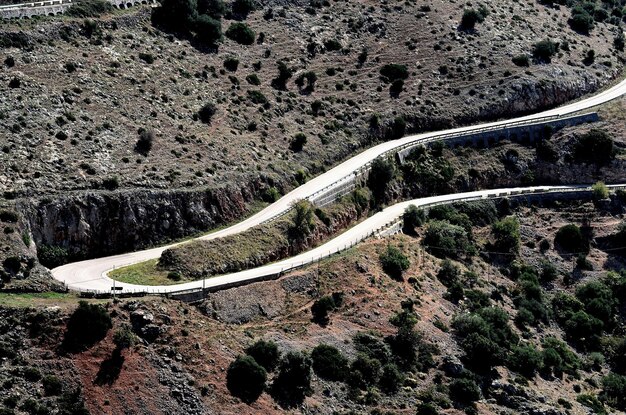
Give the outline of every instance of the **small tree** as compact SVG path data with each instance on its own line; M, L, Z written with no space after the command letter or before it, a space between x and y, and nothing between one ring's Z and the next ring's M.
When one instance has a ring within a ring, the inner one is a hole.
M296 133L291 141L290 146L290 147L294 152L298 152L302 151L304 146L307 142L307 139L305 134L301 133L297 133L297 135Z
M239 398L243 401L249 404L257 400L265 388L267 376L265 369L261 366L251 356L239 356L236 360L231 363L227 372L227 387L231 394Z
M111 317L104 307L96 304L90 304L84 301L80 301L78 307L71 316L67 324L67 329L63 343L63 347L70 352L79 352L94 345L105 337L107 333L112 327Z
M380 255L380 260L383 270L391 277L398 280L402 280L402 274L410 267L410 261L398 248L388 244L386 251Z
M368 186L372 191L377 203L382 203L385 199L385 194L388 186L394 174L394 166L390 161L380 158L376 158L373 162L368 177Z
M238 16L245 17L251 12L255 10L256 6L254 0L235 0L232 4L231 8L233 13Z
M520 227L519 221L515 216L510 216L499 221L493 224L492 231L496 239L495 247L499 252L518 255L520 246Z
M226 6L222 0L197 0L197 10L200 15L207 15L216 19L218 19L223 16L226 11Z
M229 38L240 44L245 45L249 45L253 44L256 36L254 31L245 23L238 22L230 25L225 34Z
M509 357L509 367L527 377L532 377L536 372L542 368L543 362L542 354L532 345L525 345L521 346L514 346Z
M207 15L202 14L194 22L195 31L197 40L206 45L212 46L222 40L222 30L220 21Z
M317 322L319 324L324 325L328 324L329 320L328 316L330 311L335 310L336 306L334 299L330 296L325 296L315 301L311 308L311 312L313 317L313 321Z
M307 236L311 233L315 226L314 215L314 209L310 201L304 199L297 201L294 205L294 209L293 224L291 228L291 231L293 239L299 239Z
M595 200L601 200L608 199L609 197L609 190L607 186L601 181L598 181L592 186L593 196Z
M580 228L573 224L569 224L560 228L555 235L555 244L559 246L566 251L572 253L578 253L587 252L589 248L588 242L584 237Z
M135 343L136 338L131 329L129 325L124 325L115 332L113 337L113 341L117 348L120 350L126 349L132 347Z
M487 9L482 5L478 10L474 9L465 9L462 16L461 23L460 27L464 30L474 30L476 23L482 23L488 15Z
M279 372L273 383L271 390L271 395L282 407L287 408L295 407L303 402L305 397L311 393L311 361L309 357L301 353L295 352L290 352L283 357L279 366Z
M415 228L422 225L425 221L425 215L423 210L418 208L414 205L408 206L403 215L403 231L408 234L412 234L415 233Z
M141 128L138 132L139 134L139 138L135 146L135 151L143 155L143 156L147 156L151 149L153 144L154 138L154 134L152 131Z
M480 399L480 389L476 383L476 382L470 379L456 379L451 382L449 389L450 391L450 398L455 402L459 403L463 405L468 405Z
M271 341L259 340L246 349L247 354L254 358L257 363L263 367L266 371L270 372L274 370L278 363L280 355L276 343Z
M202 122L206 124L210 124L213 117L217 110L216 106L212 103L207 103L199 110L198 115L198 116L201 121Z
M286 90L286 83L292 76L294 71L293 68L288 67L286 63L282 61L277 62L278 68L278 76L272 80L272 85L275 89L282 90Z
M538 60L545 62L550 62L552 57L557 53L558 49L558 45L554 42L553 43L550 39L546 39L536 43L533 50L533 56Z
M381 376L379 380L379 386L381 390L385 393L390 395L396 393L400 388L404 379L404 377L395 364L390 363L383 366Z
M316 374L322 378L333 381L339 381L343 380L347 373L348 367L348 361L337 348L329 345L322 344L315 347L311 352L312 366Z

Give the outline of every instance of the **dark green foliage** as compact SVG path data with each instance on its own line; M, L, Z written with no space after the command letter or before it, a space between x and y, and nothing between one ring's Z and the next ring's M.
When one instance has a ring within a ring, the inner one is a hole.
M512 61L515 65L523 67L528 67L529 65L530 60L528 55L524 54L521 55L513 56Z
M223 16L226 11L226 6L222 0L198 0L197 5L198 15L206 15L215 18L219 18Z
M408 258L395 246L388 245L386 251L382 253L379 258L383 269L388 275L397 280L402 280L403 272L409 268L410 262Z
M280 355L276 344L271 341L259 340L246 349L246 353L252 357L260 365L267 371L272 372L278 363Z
M334 310L341 305L337 305L333 296L325 296L315 301L311 308L311 312L313 316L313 320L319 324L323 325L328 324L329 320L329 312Z
M465 9L462 16L460 27L464 30L474 30L476 23L482 23L488 15L487 9L483 5L477 9Z
M613 43L614 46L616 50L621 51L623 52L625 48L626 38L621 30L618 30L618 32L614 38Z
M480 389L476 383L476 382L470 379L454 379L450 384L449 389L450 393L450 397L453 401L461 404L462 405L468 405L480 399L481 394Z
M572 341L584 347L588 347L592 348L597 347L604 325L602 321L590 315L583 311L578 311L571 316L564 324L564 329L568 338Z
M542 282L552 282L558 277L559 273L557 268L551 262L547 261L542 262L541 269L541 273L540 275Z
M465 290L464 292L466 308L470 311L474 311L490 306L491 302L489 296L485 293L481 291L477 290Z
M386 343L374 336L359 331L354 337L353 342L356 350L360 353L377 360L384 364L388 363L391 359L391 351Z
M387 364L382 367L382 372L379 381L379 386L382 391L387 394L393 394L397 392L402 384L404 377L395 364Z
M407 67L405 65L397 64L387 64L380 69L380 73L381 77L384 81L389 83L393 82L397 80L406 80L409 75Z
M538 60L544 62L550 62L552 57L558 52L558 44L557 44L549 39L546 39L536 43L533 50L533 56Z
M414 205L410 205L405 211L403 215L403 231L406 233L411 234L415 233L415 228L422 225L425 220L425 215L423 210L418 208Z
M470 237L472 234L472 221L467 213L462 213L453 206L447 205L440 205L432 207L429 211L428 216L429 220L446 221L453 225L457 225L463 227Z
M581 228L573 224L569 224L560 228L555 235L555 244L562 248L564 250L570 253L575 253L588 252L589 248L589 243L583 235Z
M194 19L194 26L197 40L205 45L214 46L218 42L222 40L222 30L220 21L208 15L203 14Z
M135 151L145 156L147 156L152 148L155 136L152 131L141 128L139 130L139 138L135 146Z
M316 374L322 378L333 381L340 381L344 379L347 374L348 368L348 361L336 347L322 344L315 347L311 352L312 366Z
M462 202L456 203L452 206L459 215L465 215L474 226L486 226L494 223L498 218L498 213L494 201L488 200L490 201L484 201Z
M292 77L294 70L293 68L289 68L284 61L277 62L278 76L272 80L272 85L275 89L282 90L286 90L286 82Z
M231 6L232 13L237 16L246 18L248 14L256 9L256 3L252 0L234 0Z
M303 199L295 203L294 208L293 223L290 229L290 238L296 240L301 239L309 235L315 227L314 212L313 205L307 200Z
M565 293L560 292L555 295L552 300L552 306L555 318L559 323L563 324L573 316L573 314L583 309L583 304L575 297Z
M418 406L416 415L439 415L439 413L436 408L435 406L434 406L430 403L420 403Z
M231 72L236 72L238 68L239 62L240 61L236 58L232 57L228 57L224 60L223 64L225 69Z
M317 75L312 71L306 71L301 74L296 78L295 82L298 87L302 89L302 92L306 93L310 93L314 90L315 84L317 80Z
M164 0L160 2L162 7L154 8L152 12L152 19L153 23L169 30L178 31L185 33L192 27L198 17L197 4L196 0Z
M438 280L447 287L450 287L454 283L458 281L461 274L461 269L448 259L446 259L441 263L441 267L437 274Z
M102 180L102 187L107 190L112 191L117 189L120 185L119 178L116 176L111 176L113 177L109 177Z
M390 182L394 175L394 167L391 162L382 158L376 158L373 162L368 177L368 186L371 190L377 203L383 203L385 199L385 193Z
M114 9L112 4L106 1L102 0L85 0L80 2L74 3L65 11L65 14L72 17L86 18L93 17L99 17L106 13L111 13Z
M587 132L579 136L574 146L573 153L574 159L579 162L589 163L593 163L600 166L609 164L615 157L616 152L613 139L606 130L592 129Z
M519 293L514 299L514 303L518 309L518 313L516 317L516 324L523 328L529 325L535 326L540 322L547 323L550 315L549 309L544 304L543 292L538 279L535 269L527 266L522 266L518 272L517 276L519 287Z
M231 24L225 33L227 37L236 42L243 45L252 45L254 42L256 36L254 32L247 24L239 22Z
M307 141L306 135L302 133L297 133L293 138L290 143L290 147L293 151L298 152L302 151L303 148Z
M341 49L341 44L335 39L328 39L323 42L325 49L330 52L335 51L337 51Z
M200 110L198 112L198 116L201 122L205 123L206 124L210 124L213 116L214 116L217 110L217 107L212 103L206 103L206 104L202 106Z
M4 270L12 274L16 274L21 270L22 266L21 261L18 257L14 256L10 256L10 257L5 258L2 263L2 266Z
M133 346L135 343L136 338L132 331L131 327L128 325L124 325L114 332L113 341L119 351L120 350L127 349Z
M501 308L491 307L478 310L473 313L460 316L454 319L452 325L457 335L461 340L461 346L464 350L466 359L469 365L474 366L476 370L487 370L492 366L503 363L506 359L508 350L517 342L517 338L508 323L508 316ZM490 356L490 359L485 359L484 356Z
M519 220L515 216L510 216L499 221L493 224L492 228L492 232L496 240L495 239L494 247L497 252L516 255L519 253L520 241L520 237Z
M257 90L249 90L248 92L248 96L251 101L255 104L264 104L268 102L268 101L264 94ZM306 143L306 136L304 139L304 143ZM300 144L294 144L297 146ZM301 146L299 151L301 150ZM304 145L303 143L302 146Z
M17 223L19 217L17 213L13 211L9 210L0 210L0 221L7 223Z
M460 226L453 225L446 221L431 221L428 225L423 243L426 249L432 254L440 258L450 258L454 259L468 257L472 256L475 252L475 248L466 229Z
M108 332L112 327L111 317L104 307L96 304L89 304L84 301L80 301L78 307L71 316L67 324L67 330L62 345L65 350L72 352L76 352L84 350L92 346L104 338Z
M601 397L605 399L609 405L620 410L626 410L626 376L611 373L602 379L602 392Z
M56 376L50 375L46 375L42 380L42 384L44 391L45 396L54 396L58 395L62 392L63 386L60 380Z
M309 357L300 353L294 352L290 352L284 356L279 365L279 372L273 383L271 390L272 397L284 408L290 408L299 405L303 402L305 397L311 393L311 361Z
M375 359L362 354L359 354L355 360L351 364L347 379L347 382L352 386L357 388L364 389L377 383L380 376L381 368L381 363Z
M583 405L590 409L592 414L599 415L608 415L604 407L604 405L595 395L589 394L581 394L577 396L576 400Z
M406 121L403 116L399 116L394 119L392 123L386 132L385 137L386 140L393 140L401 138L405 135L406 129Z
M594 19L587 9L579 5L573 8L571 16L568 22L572 29L583 34L589 34L594 26Z
M69 252L64 248L58 246L40 245L37 251L39 262L46 267L51 269L67 263L69 258Z
M239 356L236 360L231 363L227 372L227 387L231 394L239 398L243 401L249 404L257 400L260 395L264 391L267 378L267 374L264 368L257 363L254 358L247 356Z
M510 355L508 359L508 367L518 372L527 377L531 377L542 368L543 362L543 355L533 346L529 344L527 345L513 347Z

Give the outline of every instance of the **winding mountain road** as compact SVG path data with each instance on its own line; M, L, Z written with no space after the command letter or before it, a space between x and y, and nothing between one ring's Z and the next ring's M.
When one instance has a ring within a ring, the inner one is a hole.
M366 150L297 188L256 214L228 228L199 237L198 240L209 240L242 232L284 213L297 200L309 197L322 189L331 190L335 186L341 186L341 179L349 176L383 154L409 144L457 133L468 133L486 128L504 127L512 123L537 120L553 116L563 116L588 109L615 99L626 93L626 80L593 96L561 107L535 114L514 119L409 136L396 140L382 143ZM157 293L174 292L182 290L226 286L247 281L255 281L321 258L340 251L356 243L399 218L406 207L411 204L419 206L463 200L480 199L496 194L516 194L522 192L555 192L589 190L588 186L549 186L512 189L486 190L468 193L429 197L396 204L376 214L323 245L310 251L279 262L253 269L192 282L166 286L144 286L116 282L116 286L123 287L123 292L140 292ZM181 243L146 250L66 264L52 270L54 278L66 284L69 289L86 292L109 292L114 282L107 276L107 272L113 269L160 257L161 252Z

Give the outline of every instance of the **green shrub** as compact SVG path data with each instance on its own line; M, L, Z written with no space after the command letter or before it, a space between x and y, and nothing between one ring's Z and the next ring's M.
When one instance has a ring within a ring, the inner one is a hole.
M480 389L476 383L476 382L470 379L454 379L450 384L449 388L450 394L450 398L455 402L459 403L463 405L468 405L480 399L481 394Z
M0 221L7 223L17 223L19 218L18 214L16 212L9 210L0 210Z
M256 37L255 33L246 23L237 22L230 25L228 29L226 30L225 35L232 40L240 44L245 45L252 45L254 42Z
M572 13L568 23L572 29L583 34L589 34L594 26L594 18L586 9L581 6L576 6L572 9Z
M205 123L206 124L210 124L213 116L214 116L217 110L217 107L212 103L206 103L206 104L202 106L198 112L198 116L201 122Z
M272 372L278 364L280 356L276 343L271 341L259 340L246 349L246 353L252 357L260 365L268 372Z
M543 358L542 353L537 350L533 345L523 345L521 346L516 346L512 348L511 353L508 359L508 367L518 372L527 377L531 377L542 368L543 362Z
M384 81L389 83L393 82L397 80L404 80L408 79L409 73L406 65L396 64L385 64L380 70L380 75Z
M386 251L381 254L379 258L383 269L389 276L397 280L402 280L402 274L410 267L410 260L396 247L388 245Z
M157 25L170 30L187 33L198 17L197 4L196 0L161 0L161 7L153 8L152 11L152 20L153 24Z
M616 152L614 146L614 141L607 131L598 129L592 129L587 132L579 136L574 146L573 153L574 159L579 162L592 163L599 165L605 165L609 163L614 159Z
M601 200L608 199L609 197L609 190L607 186L602 181L598 181L592 186L593 196L595 200Z
M125 324L121 326L118 330L116 330L113 337L113 341L119 351L132 347L135 344L136 338L130 326Z
M272 385L271 392L272 397L284 408L291 408L299 405L303 402L305 397L311 393L311 362L310 358L303 354L295 352L290 352L284 356L279 365L279 372Z
M333 381L340 381L344 379L347 373L348 367L348 361L336 347L322 344L315 347L311 352L312 366L316 374L322 378Z
M257 363L254 358L247 356L240 356L230 364L227 373L227 387L230 393L248 404L256 401L264 390L267 378L267 374L264 368Z
M392 364L387 364L382 367L382 372L379 381L379 387L384 393L389 394L395 394L400 388L404 380L404 376L402 374L398 369L396 365Z
M226 6L222 0L197 0L197 10L199 15L206 15L216 19L221 17L225 14L226 10Z
M67 324L67 328L63 342L64 349L73 352L81 351L92 346L104 338L108 332L112 327L111 317L104 307L96 304L89 304L84 301L80 301L78 306L71 316Z
M298 152L302 151L303 148L307 141L306 135L302 133L296 133L291 141L290 146L290 147L293 151Z
M149 64L150 64L154 63L155 59L154 55L147 53L142 52L138 54L139 59L140 59Z
M611 373L602 379L602 390L601 397L605 399L609 405L620 410L626 410L626 377L621 375Z
M595 395L587 394L582 394L577 396L576 400L583 405L587 407L591 410L593 414L600 415L608 415L604 407L604 405Z
M112 4L107 1L101 0L85 0L72 4L65 12L65 14L72 17L87 18L93 17L91 18L99 17L104 14L111 13L114 9Z
M213 46L218 42L222 40L222 29L220 20L217 20L207 15L203 14L194 19L193 26L194 27L196 40L206 45Z
M120 187L120 182L118 177L116 176L111 176L113 177L108 177L103 179L102 182L102 187L107 190L111 191L115 190Z
M281 195L277 188L275 187L269 187L263 194L262 198L265 202L272 203L280 199Z
M142 155L147 156L150 151L151 151L155 136L153 131L147 130L141 127L138 132L139 132L139 138L135 146L135 151Z
M546 39L535 43L533 50L533 56L538 60L546 62L550 62L552 57L558 52L558 45L554 42L549 39Z
M63 386L60 380L55 376L51 375L47 375L42 379L42 383L44 391L45 396L55 396L61 394Z
M238 68L239 62L240 61L236 58L232 57L228 57L223 61L224 68L231 72L236 72Z
M415 234L415 228L422 225L425 220L425 215L423 210L418 208L414 205L409 205L405 210L403 214L403 232L410 234Z
M254 0L234 0L231 6L232 13L238 16L246 17L248 14L256 9L256 5Z
M474 9L465 9L462 16L460 27L465 30L474 30L476 23L482 23L485 19L488 14L487 9L482 6L478 10Z
M298 200L293 206L294 210L293 221L290 230L290 235L292 239L301 239L309 235L315 227L314 212L313 204L307 200Z
M517 55L512 58L512 62L516 65L522 67L528 67L529 65L530 60L528 55L524 54L520 55Z
M385 364L391 361L391 351L388 345L380 339L370 334L359 332L353 338L354 348L360 353L370 358L375 359L384 364Z
M64 248L59 246L41 245L39 246L37 251L39 262L46 267L52 269L67 263L69 259L69 255L68 251Z
M496 240L494 246L497 252L517 255L519 253L520 243L520 225L517 217L511 216L498 221L492 225L492 232Z
M384 202L387 189L390 182L394 175L394 166L390 161L380 158L376 158L372 163L367 182L377 202L380 203Z
M466 230L462 226L453 225L446 221L431 221L428 225L423 243L427 251L440 258L450 258L454 259L472 256L475 252L475 248Z
M447 287L452 286L456 282L458 282L461 272L460 268L448 259L446 259L441 263L441 267L438 272L437 275L438 280Z
M246 81L252 85L257 86L258 86L261 84L260 80L256 74L251 74L247 76L246 77Z
M311 308L311 312L313 317L313 321L323 325L327 324L329 320L329 312L335 310L336 306L335 302L332 296L325 296L315 301Z
M362 354L359 354L356 359L352 362L347 379L347 381L351 386L362 389L375 385L379 380L381 369L381 363L375 359Z
M582 233L581 228L573 224L569 224L560 228L556 233L554 243L569 253L576 253L587 252L589 248L588 242Z

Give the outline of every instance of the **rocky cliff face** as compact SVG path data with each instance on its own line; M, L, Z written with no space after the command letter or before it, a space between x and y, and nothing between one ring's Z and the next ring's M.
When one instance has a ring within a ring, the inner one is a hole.
M86 192L51 200L28 200L19 202L20 209L28 220L34 241L37 245L58 246L67 250L70 258L75 259L102 256L135 250L198 233L240 218L249 211L249 203L256 199L267 186L263 179L255 179L240 187L233 186L229 187L188 191L178 190L169 191L157 190L145 190L114 192Z

